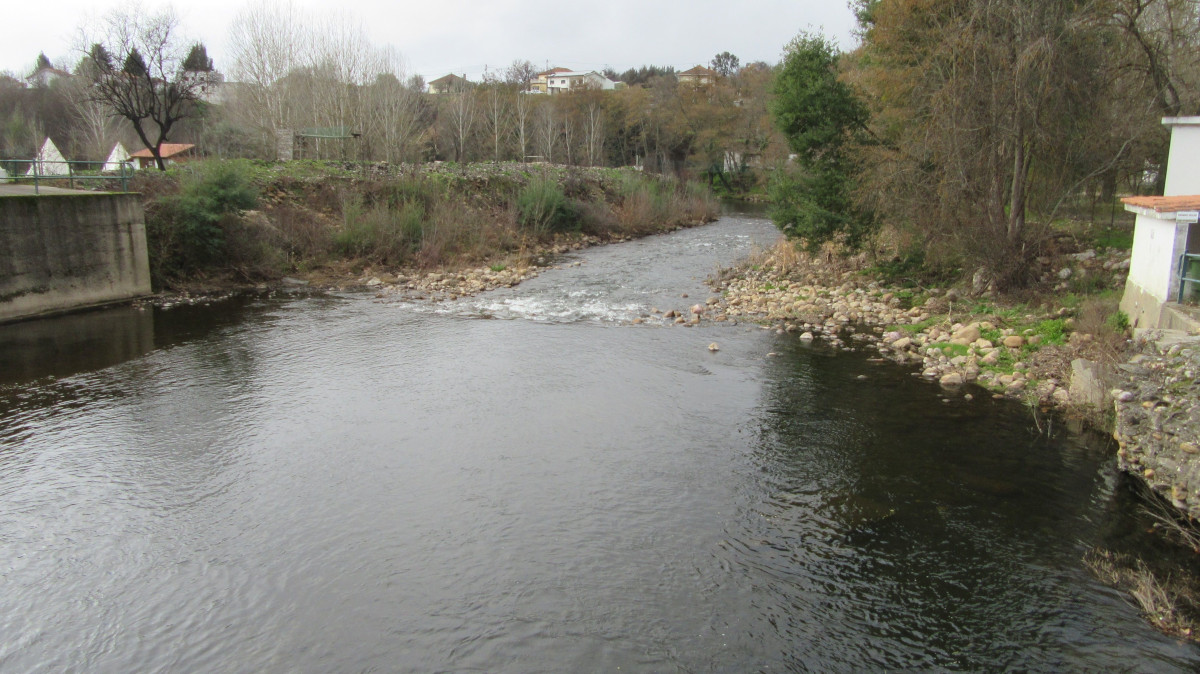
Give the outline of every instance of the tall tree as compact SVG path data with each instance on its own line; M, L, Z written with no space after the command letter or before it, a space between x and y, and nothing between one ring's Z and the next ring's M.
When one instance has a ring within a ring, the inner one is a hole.
M773 201L771 217L787 236L801 239L810 250L827 241L836 240L855 248L873 230L876 220L871 212L858 206L852 196L856 167L854 158L855 146L860 143L869 118L868 110L847 84L839 80L837 70L839 54L833 45L820 36L802 35L789 44L775 81L772 109L773 117L795 155L795 165L778 172L771 186Z
M736 74L738 71L740 63L738 57L727 51L715 55L711 62L712 68L720 75L724 77L730 77Z
M177 18L169 9L154 15L131 9L114 11L105 19L102 39L97 41L114 60L123 64L120 71L97 61L92 93L95 100L108 106L114 114L129 121L142 144L149 149L158 167L165 170L160 148L169 139L176 124L197 113L197 103L212 84L210 77L195 77L183 69L183 41L180 36Z
M951 238L1001 285L1022 284L1032 254L1027 223L1030 208L1053 204L1095 169L1079 154L1103 128L1098 116L1105 110L1111 80L1107 56L1114 37L1104 26L1104 4L1096 0L882 0L860 8L871 23L866 27L855 76L880 104L873 129L885 143L870 163L865 192L897 221L912 222L934 239Z
M511 114L509 107L510 95L509 90L515 90L518 85L506 85L500 78L489 73L485 73L483 85L481 89L484 123L491 140L493 161L500 161L501 153L501 144L507 137Z
M214 69L214 63L212 59L208 57L206 47L201 43L194 43L190 49L182 64L182 69L187 72L212 72Z

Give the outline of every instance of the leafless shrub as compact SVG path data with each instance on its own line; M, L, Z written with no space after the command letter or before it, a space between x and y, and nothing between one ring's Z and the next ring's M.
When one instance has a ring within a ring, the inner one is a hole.
M1197 601L1192 589L1170 577L1158 578L1143 561L1096 547L1086 553L1083 560L1084 565L1103 582L1128 593L1145 618L1157 628L1167 634L1195 639L1200 632L1200 626L1196 619Z

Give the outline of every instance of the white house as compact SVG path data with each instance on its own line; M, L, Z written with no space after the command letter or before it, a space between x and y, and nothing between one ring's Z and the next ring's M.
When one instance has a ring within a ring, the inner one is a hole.
M588 89L611 90L615 89L615 83L604 76L594 71L582 72L567 71L567 72L547 73L547 93L553 94L578 89Z
M70 171L66 160L51 139L47 137L37 155L26 174L30 176L38 175L43 176L49 176L68 175Z
M1129 197L1122 200L1127 210L1137 214L1130 268L1121 306L1135 328L1174 328L1174 311L1165 311L1163 306L1180 301L1181 276L1200 277L1187 273L1189 265L1184 259L1184 254L1200 254L1200 227L1195 226L1200 219L1200 166L1192 160L1200 151L1200 117L1164 118L1163 123L1171 129L1171 141L1163 197ZM1184 297L1191 295L1191 288L1184 287Z

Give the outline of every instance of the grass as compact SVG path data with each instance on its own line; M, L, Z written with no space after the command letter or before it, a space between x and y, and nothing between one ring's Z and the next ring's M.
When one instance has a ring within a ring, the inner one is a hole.
M965 356L969 354L970 346L959 344L952 344L948 342L938 342L929 346L938 349L948 357L953 358L959 356Z
M1101 581L1128 593L1134 604L1151 624L1166 634L1195 640L1200 634L1200 625L1195 616L1195 608L1200 602L1187 585L1169 576L1160 579L1142 560L1100 549L1093 549L1084 556L1083 563Z
M1134 233L1132 228L1124 227L1110 227L1105 228L1095 235L1094 241L1096 248L1108 248L1124 250L1131 250L1133 246L1133 237Z

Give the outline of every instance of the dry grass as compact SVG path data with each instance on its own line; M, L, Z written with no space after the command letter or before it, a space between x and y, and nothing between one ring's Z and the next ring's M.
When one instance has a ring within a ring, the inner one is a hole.
M1083 563L1103 582L1128 593L1134 604L1148 621L1163 633L1195 640L1200 636L1200 625L1197 621L1197 598L1192 587L1169 576L1161 579L1154 574L1143 561L1096 547L1084 555Z

